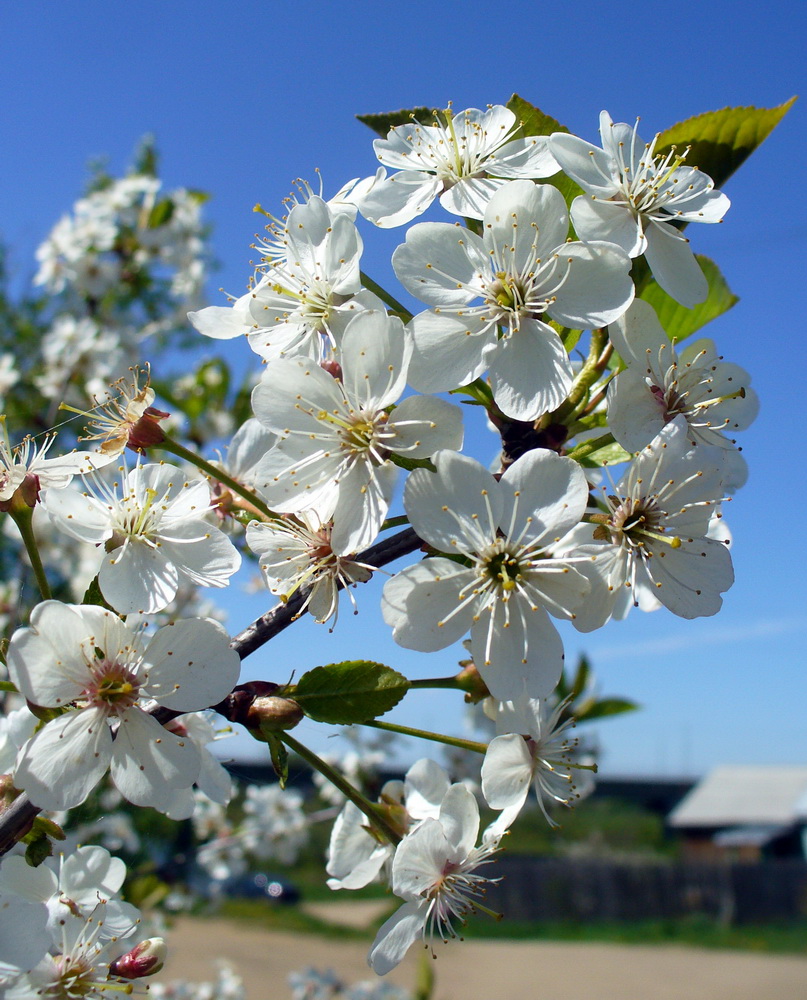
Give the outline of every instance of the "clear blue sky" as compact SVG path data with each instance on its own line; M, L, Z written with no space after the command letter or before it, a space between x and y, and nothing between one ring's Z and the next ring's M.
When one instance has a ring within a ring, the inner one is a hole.
M209 288L241 292L248 276L255 201L278 210L292 179L321 169L330 193L349 178L373 172L372 136L353 114L453 101L457 109L505 101L514 90L593 141L600 109L606 108L616 121L642 117L645 137L695 113L731 105L772 106L805 91L803 10L782 0L746 7L726 2L567 4L444 2L307 4L162 2L61 4L33 0L4 6L0 21L2 101L0 236L12 246L18 281L33 273L32 251L81 190L89 158L107 153L112 171L123 171L140 136L152 130L158 138L165 183L208 189L214 250L222 266ZM709 330L726 357L750 369L762 402L762 415L743 439L752 479L725 513L733 532L736 581L718 617L684 623L664 611L631 617L585 638L566 628L567 661L585 648L607 693L628 695L644 704L643 712L599 726L605 772L699 772L719 763L806 763L807 757L804 564L807 546L799 520L805 494L804 462L796 445L804 436L805 317L805 97L725 189L734 203L722 227L696 227L695 248L714 257L742 302ZM359 618L344 615L334 636L303 622L246 664L245 675L285 679L291 670L360 655L381 660L419 677L450 672L459 654L454 649L424 659L393 645L363 590ZM429 729L459 715L455 699L425 692L394 717ZM385 276L383 258L401 238L364 227L369 269ZM234 632L267 607L267 599L238 595L231 602Z

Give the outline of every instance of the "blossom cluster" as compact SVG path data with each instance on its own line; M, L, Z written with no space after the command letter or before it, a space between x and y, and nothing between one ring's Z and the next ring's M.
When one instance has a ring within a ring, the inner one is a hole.
M20 529L42 597L9 639L6 665L18 708L0 729L0 790L8 805L23 791L35 810L70 811L108 781L127 802L178 819L194 816L201 864L219 881L245 865L245 854L291 861L307 837L302 800L294 790L248 788L236 826L223 816L232 783L208 749L216 730L199 712L214 707L268 745L283 785L289 748L307 757L336 788L327 869L331 889L355 889L383 879L402 903L370 947L369 964L381 976L395 967L415 940L453 939L495 881L489 866L532 791L547 822L586 793L593 769L572 734L576 704L557 693L564 665L563 627L592 631L636 608L692 618L715 615L734 579L722 506L747 476L734 435L753 422L758 404L745 370L724 360L710 340L680 345L677 328L665 329L653 304L663 294L678 322L711 296L715 273L693 255L684 226L721 221L730 204L709 175L687 164L685 152L600 115L600 147L559 129L534 135L509 107L495 106L394 125L374 146L381 166L374 175L347 184L329 201L302 183L283 217L270 216L259 265L245 293L228 304L195 308L203 254L197 197L185 191L161 196L156 178L140 174L97 188L60 222L40 252L40 285L115 310L127 296L143 305L142 330L166 330L182 297L195 331L215 342L243 337L260 364L260 376L242 400L227 453L214 461L197 453L207 438L171 422L150 385L121 391L89 428L100 449L44 458L51 445L0 445L0 505ZM306 713L314 721L370 722L394 706L388 691L411 683L387 667L358 661L318 668L317 678L238 684L242 656L304 614L335 628L343 589L358 612L357 589L387 562L415 551L417 557L386 580L380 611L398 645L430 654L466 638L471 660L449 685L485 702L497 735L485 744L429 733L431 739L484 755L475 791L426 758L370 801L331 761L315 757L288 733ZM107 931L124 912L93 882L93 918L72 912L49 959L18 938L2 960L28 976L44 961L52 977L81 959L98 978L125 967L109 956ZM251 560L279 605L234 640L211 615L177 613L199 587L226 588L243 563ZM34 514L41 541L48 531L90 566L91 585L83 597L53 595L37 549ZM408 227L391 259L401 290L392 295L364 273L361 218L380 228ZM501 443L488 468L465 451L467 415L448 394L483 408ZM114 342L75 316L63 344L79 338L118 363ZM0 890L37 902L14 887L19 858L4 864ZM360 695L322 680L364 670ZM149 295L160 267L174 270L160 303ZM225 380L212 369L192 385L213 395ZM499 815L481 832L479 798ZM65 374L65 351L52 349L53 370ZM50 927L48 903L30 918ZM133 468L120 457L126 445L139 454ZM38 893L56 877L39 867ZM416 221L442 208L449 221ZM42 393L59 398L58 377Z

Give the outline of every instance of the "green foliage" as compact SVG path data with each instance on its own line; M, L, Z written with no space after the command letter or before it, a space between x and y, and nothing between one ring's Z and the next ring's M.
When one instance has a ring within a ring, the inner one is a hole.
M732 292L717 266L711 259L701 255L695 255L706 278L709 290L706 300L690 309L684 307L663 291L654 279L648 281L638 296L652 305L662 326L672 341L684 340L705 325L731 309L740 299Z
M559 122L516 94L512 95L506 106L515 114L520 123L519 136L534 136L549 135L555 132L569 132L568 128L559 123ZM557 188L563 195L567 205L570 205L574 198L583 193L578 184L561 172L542 182L548 183Z
M291 694L309 718L321 722L340 725L358 724L375 718L389 711L403 698L410 686L406 677L391 668L375 662L358 660L317 667L303 675Z
M35 817L32 827L28 833L22 838L22 842L26 844L25 860L32 867L37 867L53 854L52 841L56 840L61 841L65 839L65 834L55 822L40 815Z
M573 675L564 670L555 692L560 701L568 699L569 703L563 717L572 716L580 723L638 710L638 704L627 699L614 697L600 698L592 688L594 677L587 656L581 655Z
M103 596L101 592L97 574L90 583L82 599L81 604L84 605L98 606L114 612L114 610L108 603Z
M435 117L440 115L440 111L424 106L420 106L410 109L401 109L396 111L356 115L357 119L381 137L386 138L390 129L414 121L431 124Z
M281 789L285 789L288 781L289 771L289 757L287 749L277 734L278 733L262 731L263 735L269 747L273 768L278 780Z
M774 108L738 107L704 113L679 123L661 133L655 149L655 153L666 153L673 145L682 152L687 147L691 147L685 163L699 168L713 179L716 187L720 187L764 140L787 113L795 101L795 97Z

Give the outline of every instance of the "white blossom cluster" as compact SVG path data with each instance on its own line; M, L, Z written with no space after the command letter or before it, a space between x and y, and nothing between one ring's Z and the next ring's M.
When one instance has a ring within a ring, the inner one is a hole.
M117 898L126 874L126 865L101 847L88 846L32 869L21 856L7 857L0 868L0 989L9 1000L22 1000L34 996L103 998L113 991L146 994L138 981L159 971L166 953L163 939L144 939L139 931L140 913L135 907Z
M567 703L554 694L564 671L563 621L585 633L639 609L665 608L686 619L715 615L734 579L721 505L746 477L734 436L753 421L758 406L746 371L723 360L710 340L681 346L662 326L646 290L663 291L683 314L709 297L710 285L682 230L686 224L719 222L730 205L709 176L602 112L600 147L564 132L531 136L508 107L494 106L396 126L374 144L382 169L327 200L302 184L282 220L270 217L260 268L246 293L230 304L190 311L192 326L214 341L245 337L262 372L226 457L215 465L164 435L152 390L135 388L102 417L102 450L45 459L46 449L0 447L0 504L21 528L36 506L55 532L93 552L96 601L67 604L48 596L45 571L38 575L43 599L8 642L8 678L42 720L34 732L27 716L10 716L0 735L0 761L11 784L41 810L68 810L83 803L106 774L125 800L181 819L194 815L202 865L218 880L243 870L248 856L292 861L308 836L302 797L279 786L247 789L240 824L231 825L222 811L231 794L230 780L206 748L216 731L196 713L216 705L270 746L279 774L285 748L304 750L289 733L305 712L317 720L316 701L283 670L269 694L239 687L240 658L221 624L199 614L149 629L142 616L162 615L187 589L228 586L246 554L254 558L279 609L335 628L342 589L355 593L395 550L385 531L406 524L413 559L386 582L380 611L397 644L427 654L468 638L471 662L455 686L488 700L497 734L481 752L481 797L499 816L481 832L478 798L434 762L423 758L371 802L325 759L316 763L341 796L326 863L332 889L357 889L376 879L386 880L402 905L379 930L368 960L380 976L395 968L414 941L456 938L470 912L483 909L492 858L533 788L545 817L584 794L590 764L579 759ZM58 225L40 254L40 284L97 301L131 277L122 268L174 268L170 294L192 292L202 256L197 199L184 192L162 197L153 178L137 176L97 190ZM363 274L359 214L380 228L409 227L392 257L392 268L415 312ZM503 442L494 472L464 452L464 413L447 392L484 407ZM133 468L114 463L127 443L140 452L163 445L203 474L147 456ZM433 205L451 213L451 221L415 221ZM235 997L240 987L230 982L209 995ZM31 962L30 942L6 961ZM583 191L567 204L561 179ZM97 352L113 358L116 346L100 337ZM63 949L90 947L82 930ZM106 900L97 925L111 920ZM430 733L456 747L464 741Z

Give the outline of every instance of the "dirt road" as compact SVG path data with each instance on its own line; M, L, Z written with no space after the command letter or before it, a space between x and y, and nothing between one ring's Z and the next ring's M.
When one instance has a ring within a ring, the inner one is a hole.
M434 1000L799 1000L807 995L807 958L657 946L531 942L475 941L451 943L440 949L434 966L437 984ZM373 977L366 965L367 946L360 942L332 940L250 929L249 925L183 918L169 934L170 958L158 981L180 976L197 981L214 978L213 960L218 956L231 960L245 980L248 1000L288 1000L287 974L307 967L330 968L350 984ZM401 966L387 977L392 981L410 987L414 981L422 950L413 948Z

